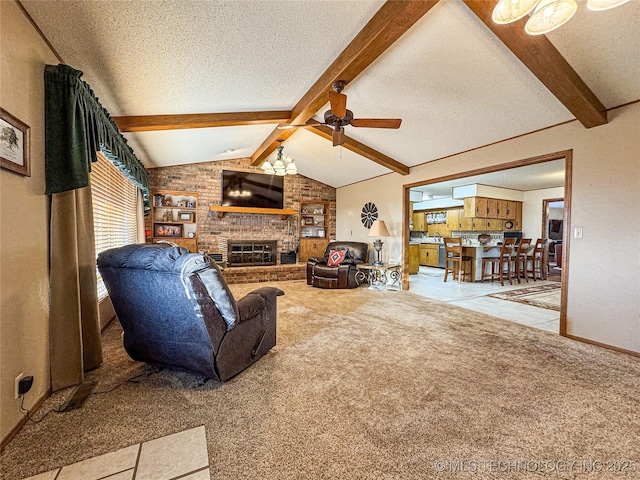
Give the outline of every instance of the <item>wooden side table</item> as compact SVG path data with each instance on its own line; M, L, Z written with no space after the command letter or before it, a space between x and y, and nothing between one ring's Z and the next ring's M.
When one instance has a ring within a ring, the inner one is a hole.
M389 264L380 266L371 264L361 264L357 266L357 271L355 277L358 284L364 283L366 281L371 289L384 290L401 290L401 265L397 264Z

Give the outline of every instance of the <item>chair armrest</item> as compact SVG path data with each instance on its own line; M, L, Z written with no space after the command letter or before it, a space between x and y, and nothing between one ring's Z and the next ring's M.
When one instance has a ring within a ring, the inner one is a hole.
M273 297L285 295L284 291L274 287L262 287L252 291L247 295L255 294L261 296L265 301Z
M360 265L365 263L364 261L356 259L348 258L342 261L341 264L342 265L353 265L355 266Z
M239 322L242 322L255 316L259 314L264 310L266 302L264 298L257 294L253 294L248 294L237 302L237 305L239 313Z
M324 258L316 257L310 257L307 262L313 264L325 264L327 263L325 259Z

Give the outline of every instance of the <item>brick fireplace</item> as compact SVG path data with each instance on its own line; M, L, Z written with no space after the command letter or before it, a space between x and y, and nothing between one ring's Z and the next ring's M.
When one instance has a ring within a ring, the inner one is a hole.
M261 266L276 265L277 241L261 240L251 241L241 241L229 240L227 248L227 267Z
M149 186L151 190L180 190L198 192L199 196L197 219L197 245L199 251L222 256L222 265L230 261L229 241L250 241L254 243L260 242L264 239L270 239L277 242L273 252L274 264L266 266L262 265L240 266L225 269L224 274L229 283L266 282L281 280L299 280L304 278L306 265L294 264L280 264L280 255L296 249L299 245L300 231L300 220L297 214L284 217L279 215L228 213L221 218L214 212L209 211L210 205L219 205L221 201L222 169L262 172L259 166L251 166L250 158L243 158L155 168L149 168ZM335 238L336 189L299 174L284 177L285 198L284 207L300 212L300 199L328 201L330 214L329 227L329 238ZM146 228L151 229L151 221L148 215Z

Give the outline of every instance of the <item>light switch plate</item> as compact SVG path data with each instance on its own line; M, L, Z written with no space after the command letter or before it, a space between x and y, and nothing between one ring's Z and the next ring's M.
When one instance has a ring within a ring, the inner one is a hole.
M574 238L577 239L582 239L583 237L583 228L581 227L575 227L574 230Z

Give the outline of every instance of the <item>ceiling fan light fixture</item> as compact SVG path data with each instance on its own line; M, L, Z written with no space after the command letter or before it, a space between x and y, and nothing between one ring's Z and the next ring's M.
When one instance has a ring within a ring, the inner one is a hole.
M621 5L628 2L630 0L587 0L587 8L593 11L601 11L610 9Z
M493 21L498 24L507 24L518 20L522 18L532 11L539 2L539 0L500 0L494 8L492 15Z
M525 31L531 35L540 35L548 33L558 28L567 22L576 13L578 6L576 0L541 0L537 6L534 12L525 25Z

